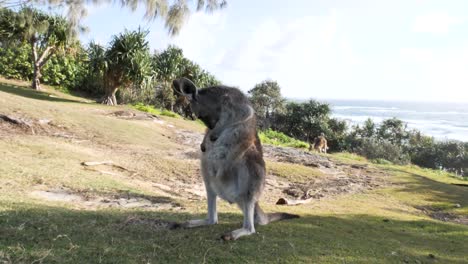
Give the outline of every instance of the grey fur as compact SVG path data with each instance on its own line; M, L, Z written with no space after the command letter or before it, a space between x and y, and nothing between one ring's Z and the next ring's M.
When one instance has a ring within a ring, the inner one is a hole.
M193 113L206 124L208 128L201 146L203 153L201 159L201 170L207 193L208 207L208 218L200 220L191 220L183 224L184 227L193 227L216 224L218 220L216 208L216 200L218 196L230 203L236 203L244 213L243 227L223 235L223 240L234 240L246 235L255 233L254 223L264 225L273 221L300 217L296 215L284 213L265 214L261 209L258 202L265 185L265 164L261 145L256 128L256 120L254 111L245 95L239 89L223 86L214 86L199 90L191 81L185 78L181 78L173 81L174 88L188 97Z

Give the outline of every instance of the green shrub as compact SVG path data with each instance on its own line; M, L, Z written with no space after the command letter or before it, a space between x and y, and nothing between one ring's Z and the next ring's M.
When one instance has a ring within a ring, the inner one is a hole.
M62 54L54 54L44 66L41 71L41 82L45 84L53 85L63 92L69 92L69 90L75 88L78 83L83 79L83 57L84 53L79 46L74 48L74 52L69 52ZM13 45L7 45L3 47L0 47L0 75L10 79L31 80L33 73L33 69L31 61L31 46L28 44L17 44Z
M158 115L166 116L176 118L181 118L181 116L171 111L163 109L164 110L157 109L149 105L145 105L141 103L137 103L137 104L131 106L131 107L140 111L146 112L151 114Z
M32 59L30 53L30 45L11 45L13 46L0 47L0 74L7 78L25 80L30 80L32 77L33 70L31 62Z
M259 136L262 143L267 144L278 146L290 147L299 148L308 148L309 144L305 142L292 138L280 132L275 131L270 129L269 129L259 133Z
M388 141L384 140L379 140L372 138L366 138L362 140L361 144L357 150L358 154L372 160L383 159L391 162L397 164L407 164L411 161L408 155L404 153L403 149L399 146L395 145Z

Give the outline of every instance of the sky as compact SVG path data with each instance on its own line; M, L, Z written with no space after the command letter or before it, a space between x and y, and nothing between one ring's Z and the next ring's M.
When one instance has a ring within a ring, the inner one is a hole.
M211 14L201 12L193 13L177 37L169 37L161 19L150 22L143 20L143 9L138 9L134 12L112 5L89 6L88 15L83 22L91 30L80 38L85 44L91 40L107 45L112 36L126 29L136 29L140 26L151 31L148 38L152 50L163 50L171 43L183 49L184 55L212 73L225 84L247 91L265 79L276 80L280 85L283 96L290 98L389 100L468 102L468 11L468 0L441 1L417 0L290 0L228 0L227 8Z

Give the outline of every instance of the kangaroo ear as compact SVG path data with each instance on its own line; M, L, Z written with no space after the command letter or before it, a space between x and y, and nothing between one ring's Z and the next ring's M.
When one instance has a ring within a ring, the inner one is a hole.
M193 100L196 101L198 96L198 89L194 83L190 80L184 77L174 80L173 81L173 85L176 92L185 96L191 101Z

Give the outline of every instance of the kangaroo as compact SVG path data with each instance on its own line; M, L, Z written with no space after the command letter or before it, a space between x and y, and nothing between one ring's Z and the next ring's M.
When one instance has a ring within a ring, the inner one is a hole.
M324 133L321 133L321 135L315 138L313 144L314 145L310 144L309 149L310 152L313 149L319 152L320 153L327 153L328 148L327 143L327 141L324 135Z
M217 224L218 218L216 204L218 196L230 203L236 203L242 211L244 218L242 228L226 233L221 237L225 240L235 240L243 236L254 234L255 230L254 224L265 225L271 222L286 219L298 218L298 215L283 213L273 213L267 214L263 212L258 203L265 184L265 165L261 143L257 133L255 113L246 96L238 89L225 86L214 86L202 89L198 89L191 81L185 78L173 80L174 88L184 94L189 99L192 112L208 127L200 147L202 151L201 164L201 170L207 194L208 212L208 219L190 220L181 225L188 228Z

